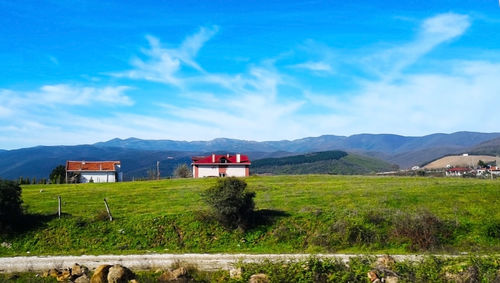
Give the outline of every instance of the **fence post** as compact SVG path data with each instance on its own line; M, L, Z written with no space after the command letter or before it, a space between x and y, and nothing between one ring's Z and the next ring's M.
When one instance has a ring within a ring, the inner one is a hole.
M61 196L58 196L58 217L60 220L61 216Z
M104 201L105 205L109 218L110 221L113 221L112 215L109 208L106 198L104 198Z

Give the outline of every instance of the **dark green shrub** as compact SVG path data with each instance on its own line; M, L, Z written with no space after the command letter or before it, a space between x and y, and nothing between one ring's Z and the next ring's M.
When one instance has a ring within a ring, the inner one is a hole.
M413 250L428 250L436 248L450 240L453 235L451 225L443 221L428 211L424 210L412 215L396 215L394 222L395 227L393 233L396 237L405 238L410 240L410 248Z
M375 233L370 229L364 226L359 224L354 224L356 225L349 226L347 230L347 239L348 243L353 244L361 244L361 245L373 243L375 239Z
M0 180L0 228L8 227L16 221L22 214L22 210L21 203L22 205L21 194L21 188L16 182L5 180Z
M202 194L202 197L206 203L210 205L218 221L227 228L234 228L238 227L242 229L248 228L251 222L255 205L253 199L255 196L255 192L251 192L246 189L247 184L243 180L233 177L223 178L218 179L216 185L212 186Z
M50 180L52 184L62 184L66 182L66 178L65 180L66 174L66 167L63 165L58 165L58 166L54 168L51 172L49 176L49 180Z
M500 239L500 221L493 221L490 223L486 224L486 233L488 237Z

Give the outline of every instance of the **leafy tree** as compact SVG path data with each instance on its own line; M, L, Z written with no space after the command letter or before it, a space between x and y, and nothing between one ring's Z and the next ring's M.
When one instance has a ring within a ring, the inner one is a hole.
M188 178L192 176L192 173L188 166L185 163L183 164L178 165L174 171L174 176L177 178Z
M21 203L22 205L21 194L21 187L16 182L12 181L4 180L0 180L0 231L9 226L9 224L13 224L22 214L22 210Z
M216 184L201 194L203 199L213 210L216 218L221 224L228 228L236 228L247 229L253 216L253 211L255 206L253 198L255 197L255 192L246 191L246 182L240 179L233 177L226 178L219 178Z
M49 178L52 184L58 184L65 183L66 181L65 177L66 173L66 169L64 165L59 165L53 169L49 176Z
M487 166L487 165L484 161L480 160L479 160L477 165L479 166L477 167L483 168Z

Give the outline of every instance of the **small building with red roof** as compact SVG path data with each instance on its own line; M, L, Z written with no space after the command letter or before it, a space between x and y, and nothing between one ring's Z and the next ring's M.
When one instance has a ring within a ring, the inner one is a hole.
M111 182L118 182L123 180L123 174L121 171L121 165L120 161L66 161L66 180L68 180L68 175L73 174L79 176L79 182L81 183L96 182L94 183Z
M251 163L247 155L240 154L230 155L231 154L221 155L213 154L209 156L192 157L193 178L212 177L249 177L249 168Z

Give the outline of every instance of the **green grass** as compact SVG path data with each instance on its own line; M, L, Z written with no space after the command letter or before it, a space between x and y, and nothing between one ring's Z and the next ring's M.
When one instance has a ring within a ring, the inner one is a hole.
M215 179L184 179L106 184L32 185L23 186L23 200L29 214L54 215L57 211L57 195L63 198L63 219L51 217L26 231L0 237L0 241L12 244L12 248L0 247L0 256L20 255L83 254L169 252L180 253L184 252L275 253L310 252L395 253L433 252L442 253L470 252L487 254L500 252L500 181L456 178L386 177L308 175L295 176L251 177L246 179L249 188L257 193L255 201L258 210L279 211L268 225L259 225L247 231L227 231L208 216L208 207L201 201L200 193L215 183ZM418 240L401 232L404 227L411 232L429 228L432 243L427 248L417 244ZM113 222L102 220L105 197L108 201L114 218ZM418 215L431 215L436 222L423 224Z

